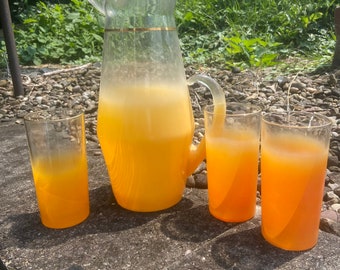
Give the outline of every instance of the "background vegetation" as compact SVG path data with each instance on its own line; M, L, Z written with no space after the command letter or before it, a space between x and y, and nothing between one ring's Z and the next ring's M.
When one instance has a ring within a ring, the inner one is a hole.
M329 64L333 55L335 43L334 26L334 10L336 6L335 0L225 0L177 0L175 15L185 63L195 65L217 66L226 68L236 66L241 68L250 67L264 67L276 65L281 61L290 58L307 59L316 65ZM95 61L100 61L103 41L103 20L97 11L85 0L53 0L47 1L25 0L12 0L10 2L17 46L21 64L28 65L46 63L76 64ZM4 42L1 41L0 53L5 51Z

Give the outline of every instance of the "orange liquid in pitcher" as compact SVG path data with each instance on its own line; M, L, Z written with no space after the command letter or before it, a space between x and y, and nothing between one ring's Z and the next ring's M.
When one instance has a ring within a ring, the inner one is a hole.
M66 228L80 223L88 217L89 213L89 204L88 183L87 164L86 157L77 153L75 154L66 154L60 155L50 158L42 158L34 160L32 164L33 174L40 213L42 222L46 227L53 228Z
M267 241L279 247L289 250L304 250L313 247L317 241L320 215L327 159L328 149L316 140L311 139L297 135L279 135L271 139L264 139L262 143L262 167L261 171L262 175L262 233Z
M190 101L187 89L173 89L164 87L144 88L120 88L109 91L101 96L98 114L98 135L110 178L113 191L117 202L123 207L130 210L144 212L161 210L174 205L180 200L185 186L187 162L193 135L193 122Z
M212 134L207 133L206 138L208 183L209 210L212 215L221 220L229 222L239 222L247 220L254 216L256 204L256 195L258 168L258 156L259 148L258 137L253 131L245 131L229 130L227 131L220 131L220 135L216 137Z

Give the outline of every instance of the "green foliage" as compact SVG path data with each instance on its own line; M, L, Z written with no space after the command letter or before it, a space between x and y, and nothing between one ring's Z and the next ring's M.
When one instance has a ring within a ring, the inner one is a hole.
M98 23L94 15L93 9L87 1L75 0L71 0L69 4L56 4L48 5L42 2L37 2L36 10L32 9L26 19L23 20L23 24L16 27L15 32L18 50L21 62L27 64L56 63L60 63L64 64L99 60L101 56L102 45L103 41L102 28Z
M335 40L334 33L334 10L336 5L335 0L302 0L298 1L284 0L231 0L227 1L213 0L178 0L176 15L178 28L182 43L184 57L187 62L191 63L211 65L222 65L254 66L261 67L274 65L279 60L293 55L302 57L319 58L322 62L326 57L329 61L334 51Z
M302 0L298 1L282 0L177 0L175 15L185 63L199 65L227 67L231 66L246 67L265 67L275 65L281 60L290 57L300 57L312 59L316 62L329 62L333 54L335 45L334 24L334 11L336 4L336 0ZM9 2L14 13L15 33L21 64L60 63L77 63L101 60L103 37L103 26L98 23L98 12L85 0L49 0L44 2L37 0L13 0ZM0 45L0 54L4 52L3 41Z
M259 38L246 39L246 41L238 36L235 36L230 38L223 38L226 42L226 50L233 60L229 65L232 65L236 62L246 63L249 66L261 67L262 66L272 66L278 63L274 60L276 60L279 55L275 52L276 46L282 45L279 43L275 43L267 42Z

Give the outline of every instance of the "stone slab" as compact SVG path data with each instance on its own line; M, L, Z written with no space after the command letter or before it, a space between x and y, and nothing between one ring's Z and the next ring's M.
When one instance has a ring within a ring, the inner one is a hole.
M260 231L260 208L254 219L244 223L225 223L217 220L210 216L207 206L207 190L186 188L182 201L171 209L154 213L136 213L125 210L117 205L113 196L102 157L94 153L98 151L88 143L89 180L91 207L91 214L85 222L72 228L61 230L54 230L43 227L40 221L35 195L24 128L24 126L12 123L0 123L0 258L8 269L66 269L70 270L91 269L258 269L339 269L340 261L340 237L320 231L319 243L312 249L304 252L290 252L281 250L270 245L262 237Z

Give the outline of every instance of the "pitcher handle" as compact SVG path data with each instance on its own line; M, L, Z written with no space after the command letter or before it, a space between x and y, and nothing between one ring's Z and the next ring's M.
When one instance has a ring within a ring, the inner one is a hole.
M187 82L189 86L194 85L192 84L198 83L208 88L212 95L214 105L220 104L225 112L226 107L226 103L224 91L216 81L210 77L205 75L195 75L190 77ZM206 155L205 136L204 135L198 145L191 145L187 169L187 176L190 176L204 159Z

